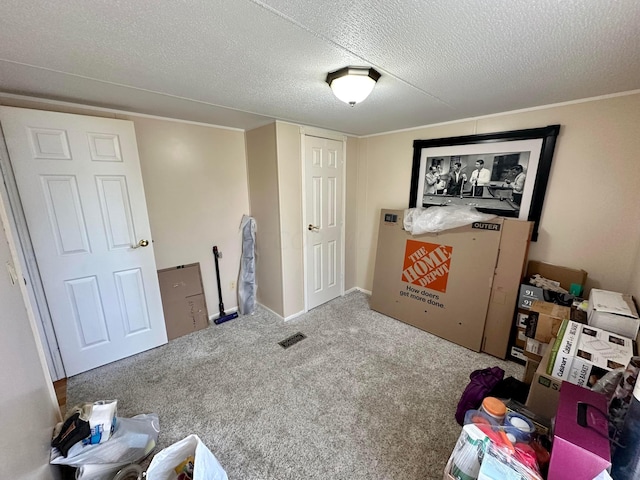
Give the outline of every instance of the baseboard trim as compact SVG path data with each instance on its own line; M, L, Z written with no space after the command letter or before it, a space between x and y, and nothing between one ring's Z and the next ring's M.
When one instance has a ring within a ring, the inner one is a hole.
M268 311L280 319L284 321L289 321L299 317L303 315L308 312L303 310L288 316L284 317L263 304L258 302L257 303L260 307ZM345 291L343 296L353 292L360 292L365 294L371 297L371 291L366 290L359 287L354 287L346 291ZM232 313L238 311L238 307L234 307L225 310L226 314ZM220 316L219 313L209 317L209 321L212 322Z
M277 313L268 307L258 302L257 303L259 306L260 304L260 307L268 311L279 318L279 319L284 320L283 316Z
M358 287L352 287L352 288L346 291L345 294L345 295L353 292L360 292L365 294L371 296L372 292L368 290Z
M284 320L285 322L296 318L305 314L306 312L303 310L288 316L284 318Z

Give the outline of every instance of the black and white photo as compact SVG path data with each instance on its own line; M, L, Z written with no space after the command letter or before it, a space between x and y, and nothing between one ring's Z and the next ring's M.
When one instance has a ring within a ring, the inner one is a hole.
M420 206L424 207L454 205L469 205L482 212L493 213L501 216L534 221L533 241L537 238L537 232L556 139L559 131L558 124L542 128L438 139L414 141L414 153L411 184L410 207Z

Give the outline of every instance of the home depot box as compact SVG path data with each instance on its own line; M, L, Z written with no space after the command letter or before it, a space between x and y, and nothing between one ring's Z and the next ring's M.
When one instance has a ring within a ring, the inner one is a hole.
M589 296L589 304L587 314L589 325L599 328L630 338L636 338L640 324L638 313L631 295L597 289L592 289Z
M547 372L555 377L580 386L591 388L597 380L609 371L618 368L625 368L633 355L633 345L631 339L604 330L570 321L565 320L560 328L557 338L552 348L547 368Z
M548 479L560 480L594 479L611 466L611 462L607 416L602 412L607 412L607 401L605 396L601 393L591 391L565 382L561 388L555 423L553 446L549 467Z
M370 305L372 309L476 351L481 350L501 358L506 356L511 325L531 233L532 223L511 219L499 218L437 233L414 236L403 229L403 210L385 210L381 211L374 279Z
M525 406L542 417L551 418L555 416L558 403L560 386L563 382L559 379L555 378L546 372L546 367L550 358L551 349L547 349L546 353L542 358L532 378L529 392Z
M199 263L192 264L159 270L158 275L168 340L171 340L208 326L208 315L206 303L204 296Z
M554 337L556 337L561 324L564 319L569 319L571 315L571 308L543 301L535 300L530 307L525 335L538 341L543 343L547 343Z

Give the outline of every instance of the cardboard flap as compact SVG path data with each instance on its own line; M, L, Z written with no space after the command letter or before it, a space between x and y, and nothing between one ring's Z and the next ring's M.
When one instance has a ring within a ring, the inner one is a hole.
M586 284L587 272L583 270L564 267L532 260L528 262L526 274L527 279L535 274L539 274L544 277L550 280L554 280L560 283L560 286L568 291L573 283L582 285Z

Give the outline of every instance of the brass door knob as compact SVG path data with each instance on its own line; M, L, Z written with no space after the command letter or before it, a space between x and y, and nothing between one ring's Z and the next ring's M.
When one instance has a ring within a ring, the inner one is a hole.
M137 245L132 246L132 248L134 248L145 247L149 245L149 241L145 239L143 239L139 241Z

